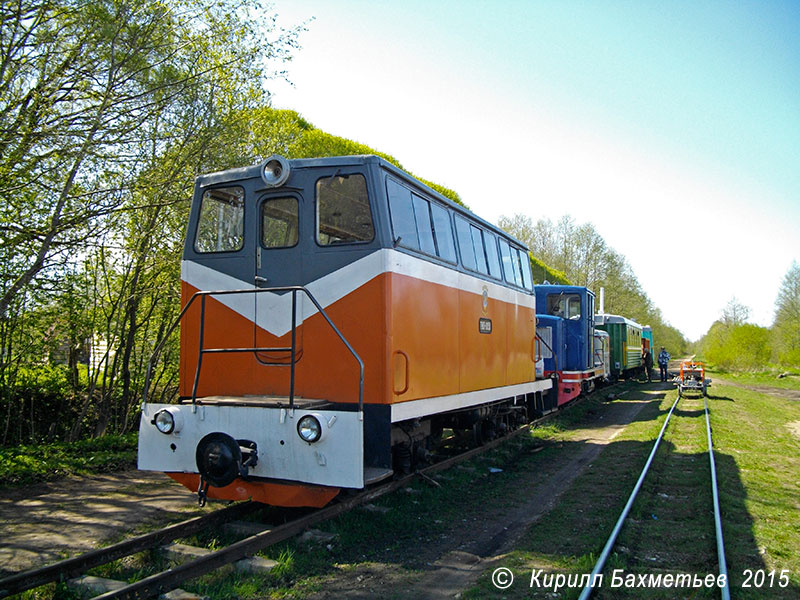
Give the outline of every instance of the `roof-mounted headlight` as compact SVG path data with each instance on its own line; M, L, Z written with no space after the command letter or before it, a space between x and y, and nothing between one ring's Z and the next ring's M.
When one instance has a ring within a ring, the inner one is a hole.
M298 434L303 441L310 443L314 443L320 440L323 432L320 420L315 415L305 415L298 421L297 428Z
M272 155L262 163L260 172L263 180L268 187L279 187L286 183L290 174L290 167L288 162L284 157L277 155Z

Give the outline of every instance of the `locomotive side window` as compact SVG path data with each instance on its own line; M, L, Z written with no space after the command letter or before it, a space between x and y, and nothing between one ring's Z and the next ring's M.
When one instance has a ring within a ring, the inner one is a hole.
M456 236L458 243L462 263L465 268L470 270L477 271L477 266L474 248L470 231L470 227L468 222L461 218L456 218Z
M366 181L363 175L353 174L351 175L336 175L319 179L316 184L317 214L317 241L323 246L371 241L374 237L374 229L367 191Z
M506 240L500 239L500 254L506 281L510 283L532 291L532 277L529 258L526 251L512 246Z
M448 214L444 208L412 192L392 179L387 179L387 189L394 240L398 245L442 258L450 262L456 261L452 231Z
M487 263L485 253L483 238L481 230L470 224L470 233L478 271L484 274L488 274Z
M431 255L435 255L436 251L434 241L430 210L428 201L412 193L412 200L416 222L420 245L420 250Z
M387 179L387 189L394 239L396 244L409 248L418 250L420 248L415 216L411 200L411 191L392 180Z
M520 265L519 256L516 248L511 247L505 240L500 240L500 247L501 255L506 281L523 288L523 282Z
M261 207L261 241L264 248L271 248L292 247L298 243L298 199L291 197L271 198L264 201Z
M502 277L497 247L497 239L494 234L484 231L484 237L488 268L489 268L489 274L496 279L501 279Z
M469 223L461 217L456 217L456 233L464 267L471 270L500 279L501 279L499 260L497 253L497 238L491 233L483 230Z
M230 252L239 250L243 247L244 239L243 235L244 227L244 192L242 188L236 187L212 189L205 191L202 198L199 219L194 246L195 250L200 253Z
M520 256L520 260L522 267L521 271L523 282L523 287L529 290L533 290L532 274L531 269L531 263L530 259L526 250L519 250Z
M431 211L433 222L438 255L445 260L454 263L456 262L456 256L451 223L447 210L436 204L431 204Z

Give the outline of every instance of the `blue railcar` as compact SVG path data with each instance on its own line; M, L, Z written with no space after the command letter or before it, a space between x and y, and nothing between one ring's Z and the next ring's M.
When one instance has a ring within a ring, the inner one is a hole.
M558 378L558 395L557 404L561 405L577 397L580 393L592 390L599 379L605 376L602 359L595 354L594 325L595 295L587 287L543 284L535 286L537 322L537 337L540 341L540 350L544 365L544 376Z

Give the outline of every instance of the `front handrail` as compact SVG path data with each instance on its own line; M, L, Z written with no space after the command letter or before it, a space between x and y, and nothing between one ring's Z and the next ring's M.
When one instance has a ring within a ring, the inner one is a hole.
M154 350L147 368L142 399L142 406L146 403L153 369L160 353L167 341L197 298L201 298L201 315L198 358L192 392L192 404L196 405L196 395L202 363L202 358L204 353L291 351L290 397L290 408L294 408L294 396L296 349L296 323L297 293L301 292L306 295L358 363L360 371L358 412L363 412L364 374L365 370L363 361L333 322L310 291L303 286L282 286L280 287L243 289L233 290L198 291L193 294ZM238 294L254 294L268 292L272 293L283 292L292 292L292 339L290 348L203 348L205 321L205 303L207 297Z

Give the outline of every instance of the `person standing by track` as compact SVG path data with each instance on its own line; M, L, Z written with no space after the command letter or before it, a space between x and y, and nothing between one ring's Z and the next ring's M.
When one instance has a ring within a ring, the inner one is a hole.
M666 351L664 346L662 346L658 358L658 362L660 370L660 382L667 382L667 370L668 364L670 360L670 354Z
M642 357L642 364L643 364L648 383L651 382L653 365L653 354L649 348L645 348Z

